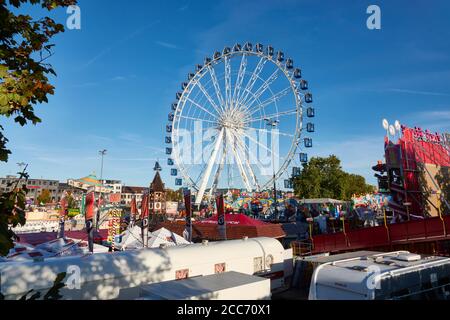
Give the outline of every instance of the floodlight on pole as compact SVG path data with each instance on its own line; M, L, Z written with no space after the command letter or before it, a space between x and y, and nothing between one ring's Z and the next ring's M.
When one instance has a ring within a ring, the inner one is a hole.
M99 155L101 155L101 167L100 180L101 184L100 187L100 191L99 202L102 197L103 181L103 163L104 157L108 151L105 149L99 151ZM96 219L96 229L98 232L99 228L100 212L100 207L99 207L97 212ZM95 191L95 186L94 189Z
M99 155L101 155L101 167L100 180L103 186L103 164L104 156L106 155L107 151L108 150L104 149L99 151Z
M395 127L392 125L390 125L389 128L389 132L392 137L395 137L396 131Z
M383 119L382 121L382 125L385 130L386 130L388 139L389 139L389 123L387 119Z
M276 176L275 167L274 152L273 139L272 142L272 148L271 152L272 158L273 176L273 180L274 186L273 184L274 200L275 205L274 212L276 217L278 218L277 196L276 185ZM266 124L272 128L272 130L278 125L279 121L277 120L271 120L267 118L265 118Z

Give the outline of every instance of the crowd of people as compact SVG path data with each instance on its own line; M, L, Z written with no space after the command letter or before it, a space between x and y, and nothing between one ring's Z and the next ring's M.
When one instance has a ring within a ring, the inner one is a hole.
M343 231L344 227L351 230L368 227L383 225L388 202L389 199L385 196L380 194L368 194L360 196L354 196L351 201L346 202L326 203L313 203L300 205L297 215L297 221L312 224L312 229L313 235L334 233Z

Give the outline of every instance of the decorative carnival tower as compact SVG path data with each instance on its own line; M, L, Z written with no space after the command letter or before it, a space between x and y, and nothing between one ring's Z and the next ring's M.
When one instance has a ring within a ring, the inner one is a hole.
M158 162L156 162L153 170L156 172L152 182L151 183L149 189L149 207L151 214L156 215L166 215L166 194L165 185L161 179L160 172L162 169Z

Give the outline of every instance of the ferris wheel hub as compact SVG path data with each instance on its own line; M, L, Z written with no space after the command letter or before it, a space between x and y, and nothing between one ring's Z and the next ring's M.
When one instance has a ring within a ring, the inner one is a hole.
M225 128L230 129L241 129L245 127L244 125L244 121L247 117L247 116L244 111L240 110L232 109L225 109L219 116L218 121L219 129Z

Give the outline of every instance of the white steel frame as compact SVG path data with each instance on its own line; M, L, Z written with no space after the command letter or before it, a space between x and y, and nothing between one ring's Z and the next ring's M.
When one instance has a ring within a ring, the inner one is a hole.
M287 68L284 63L278 61L275 56L269 56L264 52L249 51L244 49L237 51L231 50L210 62L197 71L184 90L178 102L177 108L174 112L174 119L172 125L172 158L180 173L186 186L197 189L196 204L200 204L203 198L213 171L214 164L218 161L219 165L214 175L209 194L211 195L218 185L227 157L233 156L236 162L244 185L250 192L254 190L258 191L270 188L273 184L274 177L262 185L259 184L257 177L248 160L241 159L240 155L250 152L241 138L245 137L253 139L245 133L245 128L250 128L253 122L263 121L264 119L254 116L258 110L262 110L269 105L288 95L293 95L295 99L295 105L289 110L267 115L263 118L277 119L281 116L295 116L296 130L292 133L286 133L280 132L279 134L292 138L291 146L281 165L275 175L275 179L280 178L289 166L295 154L299 144L302 130L304 94L300 90L299 80L294 78L292 70ZM181 159L178 143L179 139L178 133L181 119L199 120L214 125L217 130L217 135L212 152L207 164L202 170L200 183L194 181ZM270 85L283 74L291 84L286 88L274 94L268 99L261 102L259 98L269 89L271 93ZM187 101L205 113L211 118L204 119L182 114ZM255 89L255 85L258 79L262 80L259 76L264 67L268 63L274 64L277 68L260 86ZM252 72L248 82L244 85L244 78L247 73L248 59L253 56L259 58L258 64ZM230 60L237 57L241 57L239 69L233 88ZM222 91L214 67L224 64L225 87ZM204 105L200 105L191 94L194 88L198 88L208 102ZM209 74L215 94L210 94L200 80ZM238 124L234 123L233 119L243 119Z

